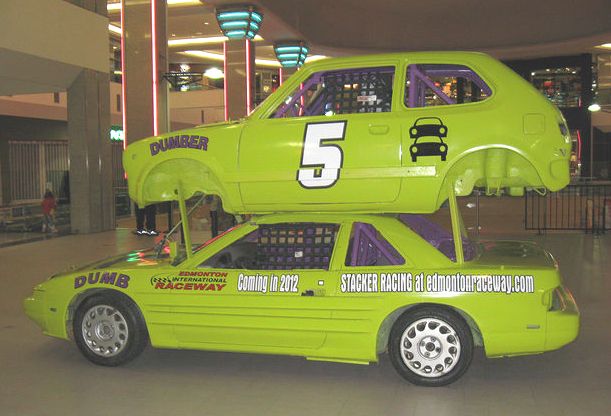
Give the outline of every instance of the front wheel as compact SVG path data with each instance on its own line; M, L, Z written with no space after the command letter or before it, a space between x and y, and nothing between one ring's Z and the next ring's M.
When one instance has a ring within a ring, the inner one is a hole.
M448 310L434 307L425 307L405 314L398 318L392 329L389 342L389 354L394 367L402 377L414 384L424 386L441 386L449 384L460 378L466 371L470 364L473 353L473 342L472 335L468 326L460 316Z
M107 366L117 366L132 360L142 352L148 343L148 333L145 322L139 309L131 300L125 297L114 295L104 294L90 297L81 304L76 313L73 323L74 337L77 345L83 355L95 364Z

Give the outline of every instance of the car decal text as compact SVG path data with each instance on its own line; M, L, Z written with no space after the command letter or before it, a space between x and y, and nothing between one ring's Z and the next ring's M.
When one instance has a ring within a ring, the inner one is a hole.
M507 294L518 293L534 293L534 277L530 275L504 275L500 274L480 275L471 275L459 273L453 274L443 274L439 273L427 274L421 273L413 275L412 273L343 273L340 280L340 292L345 293L420 292L439 293L443 292L464 293L503 293Z
M150 143L150 152L152 157L160 153L176 149L195 149L204 151L208 151L208 137L196 135L176 135L160 139L156 142Z
M116 272L90 272L87 276L83 275L74 278L74 288L76 289L81 287L85 285L93 285L98 284L113 285L117 287L126 289L129 285L130 276L123 274L119 274Z
M252 292L265 293L270 292L297 293L299 290L299 274L283 274L279 276L274 274L268 275L259 273L250 275L241 273L238 275L237 286L237 292Z

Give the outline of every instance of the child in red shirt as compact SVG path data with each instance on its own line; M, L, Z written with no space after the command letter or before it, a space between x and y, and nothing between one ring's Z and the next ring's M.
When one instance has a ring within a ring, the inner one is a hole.
M55 198L53 194L50 190L47 190L44 196L43 200L41 204L43 212L43 217L42 232L50 231L54 233L57 232L54 222L55 210L57 206Z

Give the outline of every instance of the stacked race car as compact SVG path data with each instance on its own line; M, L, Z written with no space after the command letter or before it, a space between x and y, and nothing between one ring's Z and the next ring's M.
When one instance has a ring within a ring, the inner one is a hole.
M554 257L535 244L522 242L472 242L465 233L456 199L478 187L490 194L523 195L525 189L559 190L569 182L570 137L561 113L524 80L493 58L479 53L430 52L329 59L305 65L246 119L173 132L131 143L123 154L130 195L141 206L166 201L178 201L186 245L181 249L136 251L55 276L35 287L33 295L25 300L26 313L50 335L74 340L86 358L100 365L120 365L136 357L150 342L154 347L297 355L312 360L370 363L386 352L400 375L418 385L439 386L454 382L468 369L475 346L481 346L489 357L533 354L556 349L576 339L580 315L571 293L563 285ZM210 194L218 195L228 212L255 216L203 245L191 245L186 200ZM449 211L449 228L432 221L425 215Z

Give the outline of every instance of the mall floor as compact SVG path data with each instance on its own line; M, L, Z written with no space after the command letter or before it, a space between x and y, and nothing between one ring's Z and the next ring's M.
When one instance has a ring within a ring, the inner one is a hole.
M611 332L608 325L611 321L611 250L609 236L595 236L576 233L538 235L521 233L519 237L536 240L556 256L567 284L574 292L582 313L581 333L576 341L560 350L539 355L501 359L486 359L481 350L477 351L469 371L457 383L441 388L421 388L407 383L395 373L387 356L382 356L379 363L367 366L307 361L303 358L210 352L147 349L138 359L120 368L98 367L85 360L72 343L44 336L35 324L24 315L21 303L36 283L72 264L86 263L119 252L150 245L151 238L133 236L129 229L88 235L74 235L0 248L0 415L177 415L428 415L611 415Z

